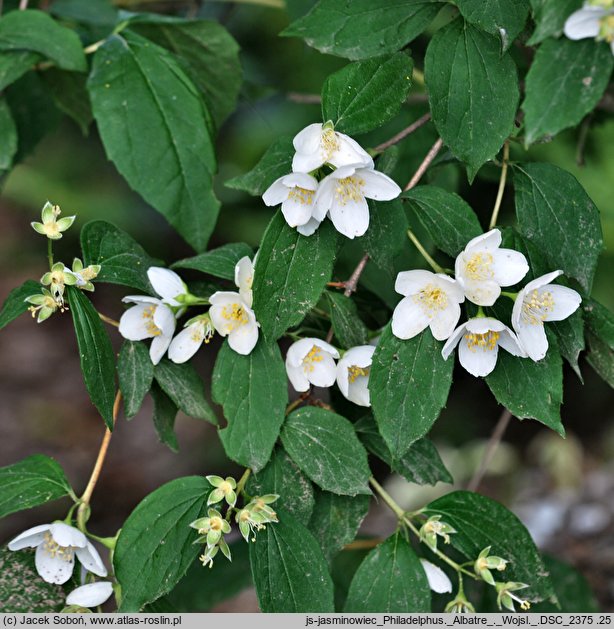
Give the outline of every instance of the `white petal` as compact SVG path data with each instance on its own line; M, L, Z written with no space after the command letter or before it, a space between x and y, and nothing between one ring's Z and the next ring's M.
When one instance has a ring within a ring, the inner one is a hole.
M305 375L313 385L320 387L330 387L335 383L336 377L336 364L332 356L327 352L324 351L320 353L321 361L313 361L307 368Z
M501 294L501 288L499 284L493 280L489 280L478 282L470 282L459 278L459 281L464 290L466 298L477 305L486 306L492 306Z
M132 341L138 341L148 338L152 336L151 332L147 330L146 322L149 320L143 316L145 312L150 306L146 304L138 304L125 311L120 318L118 332L125 338Z
M247 323L236 328L229 333L228 340L229 346L236 352L242 355L247 355L251 353L258 340L259 333L258 326L254 318Z
M432 333L435 339L441 341L448 339L453 332L460 318L461 312L460 305L455 302L449 302L445 309L436 313L429 325Z
M286 357L286 363L291 366L296 368L301 367L303 360L315 344L320 339L312 338L303 338L293 343L288 349Z
M320 167L324 162L319 150L313 153L295 153L292 163L292 169L294 172L309 173Z
M318 228L322 221L316 219L312 217L308 222L303 225L297 226L297 231L304 236L311 236Z
M350 137L342 133L337 132L336 135L340 149L336 150L328 161L337 168L347 165L354 164L359 164L367 168L373 168L374 164L370 155L354 140Z
M575 40L592 37L597 37L600 30L600 21L607 13L605 9L595 6L585 6L585 7L571 14L567 19L564 26L564 35L570 39Z
M296 227L300 225L305 225L311 218L314 207L313 201L309 204L305 202L301 202L295 198L289 198L283 202L281 207L282 213L287 223L291 227Z
M237 287L241 290L251 290L252 288L254 272L254 266L251 259L247 256L245 256L239 260L235 266L234 280Z
M427 577L430 589L435 592L440 594L452 592L452 583L445 573L437 566L430 562L424 559L420 559L420 561Z
M98 576L104 577L107 576L107 570L98 552L91 542L88 541L86 548L80 548L76 549L75 554L83 566L89 571Z
M344 204L334 199L329 211L330 218L337 231L351 239L361 236L367 231L369 224L369 213L368 204L364 198L357 201L351 200Z
M278 205L287 199L289 192L288 188L284 183L285 176L282 176L272 183L262 196L263 202L270 207Z
M442 349L442 356L446 361L449 356L458 344L461 338L466 330L466 323L463 323L455 330L444 345Z
M522 347L533 361L538 361L545 357L548 349L548 342L546 333L542 324L522 324L515 326L515 329Z
M170 335L161 335L154 337L154 338L151 344L149 354L150 354L150 358L153 364L157 365L166 352L172 340L172 334Z
M209 300L212 305L209 312L213 325L217 332L222 336L226 336L234 327L233 322L225 315L235 307L246 307L239 293L226 291L219 291L210 296Z
M14 551L29 547L35 547L43 542L45 533L50 529L51 524L43 524L31 528L19 534L8 543L9 550Z
M385 201L395 199L401 192L401 188L389 177L383 173L375 170L358 169L355 174L365 181L362 190L365 197L376 200Z
M315 345L325 352L329 353L333 358L338 359L339 357L339 353L337 349L333 346L325 341L321 340L322 339L312 338L313 345Z
M302 366L294 366L288 363L288 357L286 357L286 371L288 378L294 389L298 392L306 392L310 387L310 382L305 376Z
M375 347L371 345L364 345L360 346L356 346L346 351L342 360L350 364L363 368L369 367L371 365Z
M299 187L307 190L316 191L318 188L318 180L314 177L306 173L294 172L282 177L283 181L286 187L291 188Z
M322 221L333 204L337 182L331 174L321 181L314 199L314 206L312 211L313 217L320 221Z
M488 232L474 238L469 241L465 248L465 252L472 252L483 250L491 252L500 246L502 239L501 232L495 228Z
M413 295L419 292L427 285L435 280L435 274L426 270L409 270L411 271L399 272L395 282L395 291L400 294L406 296Z
M157 305L162 302L160 299L149 296L143 295L130 295L122 298L122 302L126 303L147 304L153 304Z
M424 330L428 326L431 321L431 317L420 304L416 303L413 296L409 296L402 299L396 307L393 313L392 322L392 332L398 338L405 340L412 338Z
M66 605L75 605L86 608L92 608L104 604L113 593L113 588L112 583L105 581L92 583L78 587L70 593L66 599Z
M554 300L553 310L546 316L546 321L559 321L568 317L576 311L582 300L581 296L574 290L564 286L556 285L552 285L547 288L551 293Z
M348 398L349 386L349 376L348 369L351 365L346 361L344 356L337 365L337 369L336 378L337 385L344 397Z
M445 291L449 298L459 303L463 303L465 300L465 296L464 291L460 283L451 277L438 273L436 276L436 283Z
M68 525L62 522L54 522L50 528L50 533L54 541L62 547L84 547L89 543L85 535L76 528Z
M189 360L198 350L201 346L204 339L204 326L199 321L187 327L174 337L169 346L168 351L168 355L171 360L176 363L183 363Z
M337 384L343 395L352 401L363 406L370 406L367 383L369 378L363 376L356 379L354 383L350 383L348 369L354 366L362 368L370 367L375 349L373 345L355 346L347 351L337 365ZM352 393L353 385L361 378L365 381L359 385L359 389ZM356 402L356 398L361 401Z
M319 150L322 133L322 123L314 123L309 125L299 132L293 139L293 145L296 151L303 153L312 153Z
M68 581L72 575L74 564L74 558L72 554L68 555L70 559L65 559L66 555L62 555L56 554L53 556L47 551L45 545L42 544L37 547L35 557L35 563L38 574L48 583L62 584Z
M153 314L153 323L162 331L162 335L168 336L173 334L176 326L176 318L171 309L165 304L160 304L155 310Z
M495 369L498 353L498 345L491 349L476 347L470 349L466 339L462 338L460 342L458 354L460 363L468 372L477 377L485 376L491 373Z
M494 280L501 286L511 286L522 280L529 270L529 266L525 257L522 253L509 249L499 249L491 253L493 256L493 264Z
M178 274L171 270L160 267L150 267L147 272L148 278L156 293L164 299L169 300L174 303L171 305L176 305L175 298L178 296L186 293L186 287Z
M349 391L347 397L348 400L360 406L366 407L370 407L370 393L368 388L369 376L359 376L351 383L349 383Z
M500 332L507 329L507 326L498 320L490 317L477 317L468 320L465 325L467 330L472 333L479 334L484 334L490 331Z
M504 330L500 332L500 336L498 341L498 345L514 356L525 358L528 356L524 348L520 343L518 337L506 326Z
M540 288L549 284L555 279L563 274L563 270L557 270L536 278L525 285L520 293L518 297L520 298L520 294L525 294L532 291L532 290Z

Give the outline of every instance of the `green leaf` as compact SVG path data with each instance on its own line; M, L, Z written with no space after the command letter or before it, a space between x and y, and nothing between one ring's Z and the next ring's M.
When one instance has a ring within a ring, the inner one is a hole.
M520 419L535 419L564 436L565 430L561 422L560 411L563 396L562 373L562 362L556 341L551 333L549 336L549 348L545 358L537 362L527 358L515 357L505 351L499 351L496 368L490 375L486 376L486 381L498 402L507 408L512 414Z
M602 233L598 209L573 175L551 164L545 163L529 163L514 166L515 203L520 232L540 249L553 269L562 269L565 274L578 280L586 291L590 292L598 257L603 247Z
M84 24L96 26L106 26L115 27L118 16L118 10L111 4L111 0L89 0L85 3L80 0L55 0L49 8L49 10L52 14L69 21L75 21Z
M518 77L514 62L508 53L501 55L500 42L495 38L457 19L435 33L429 44L425 59L425 77L434 124L444 142L458 159L468 163L471 179L482 164L495 156L508 136L512 133L519 98Z
M14 464L0 468L0 518L12 513L24 510L67 496L75 496L62 468L54 459L43 455L32 455Z
M261 611L265 613L297 613L312 612L325 613L334 611L333 596L333 585L326 561L316 541L308 529L283 510L278 509L279 522L267 525L266 530L258 533L256 542L249 545L252 573Z
M301 235L294 229L288 226L279 210L269 224L261 242L255 269L253 288L255 315L267 340L271 342L279 338L288 328L301 322L307 312L317 303L327 283L330 279L337 248L337 235L331 224L325 222L312 236L306 237Z
M113 35L95 52L92 72L87 83L94 114L107 155L132 187L149 203L159 211L190 245L198 251L204 250L217 220L220 205L212 190L212 178L217 166L212 139L211 118L198 92L171 53L135 34L123 31L121 35Z
M267 345L261 338L250 355L240 355L233 351L226 340L219 352L212 377L212 399L223 406L224 414L229 424L218 433L229 458L257 472L263 468L269 460L284 420L286 406L288 402L287 377L283 361L277 344Z
M532 602L547 599L554 594L550 580L539 553L526 528L514 514L499 503L487 497L467 491L456 491L442 497L426 506L425 516L442 515L441 520L451 525L457 532L450 535L451 545L459 551L469 560L474 561L485 547L491 546L490 554L500 557L510 562L506 567L503 577L505 581L513 581L528 584L528 588L522 590L520 596Z
M15 51L0 51L0 90L2 90L18 79L31 69L36 64L42 60L42 56L32 52L19 50Z
M452 483L453 479L440 457L436 448L430 440L423 438L415 442L400 459L394 460L387 446L377 429L377 425L370 415L365 415L356 422L355 426L358 436L369 452L373 454L388 465L394 471L404 477L407 481L421 485L434 485L438 482Z
M155 380L176 405L180 409L187 415L196 418L205 420L215 425L217 424L217 418L206 399L204 389L204 384L201 378L191 363L175 364L164 357L154 369L154 376Z
M487 32L500 38L502 43L502 47L504 51L509 48L519 33L523 30L529 11L529 5L528 0L491 0L486 2L482 0L456 0L456 4L465 20Z
M29 309L29 304L24 300L32 295L41 293L41 284L32 280L27 280L24 284L11 290L4 303L0 312L0 330Z
M49 68L41 75L55 101L58 108L74 120L85 136L93 119L89 96L86 89L86 79L84 75L72 72L67 72L53 68Z
M83 72L87 72L87 64L81 43L77 34L73 31L60 25L47 14L41 11L31 10L13 11L8 13L0 19L0 50L12 50L29 51L41 54L62 69Z
M399 531L370 551L357 570L351 583L344 611L354 613L368 613L397 612L401 613L420 612L431 612L431 594L426 575L418 557Z
M284 450L279 446L274 451L267 465L260 471L250 477L247 486L247 491L251 495L279 494L278 504L284 509L303 522L309 521L315 503L314 492L311 482L306 478Z
M549 39L539 47L526 78L526 97L522 105L525 115L525 145L530 145L544 136L552 136L564 129L577 125L596 105L603 95L614 67L614 58L608 44L587 39L580 41L573 41L564 37L558 40Z
M342 347L347 349L357 346L366 344L368 341L368 331L365 325L360 318L354 301L342 293L336 293L328 290L325 294L330 304L331 321L335 337Z
M350 64L328 77L322 88L322 109L323 121L332 120L337 131L353 135L363 133L379 127L396 115L406 98L411 86L413 63L410 57L404 53L397 53L390 56L376 58Z
M243 190L254 196L261 196L276 179L291 172L294 150L291 136L281 136L273 142L253 169L245 174L237 176L226 181L224 186L234 189Z
M89 300L80 289L67 285L66 291L75 330L80 357L81 369L87 390L91 400L98 410L109 429L113 430L113 407L116 393L115 380L115 355L108 334L97 312Z
M372 406L380 432L395 459L401 459L411 445L426 434L438 417L447 399L452 380L453 360L445 361L441 355L441 343L437 342L428 330L409 340L401 340L394 337L389 324L385 329L373 357L369 385Z
M165 17L163 22L160 16L138 16L138 22L132 21L130 27L134 31L175 54L181 66L203 95L215 122L219 126L235 108L242 81L242 72L239 60L239 45L221 24L207 20L182 19Z
M557 37L562 34L565 21L573 12L581 8L583 0L530 0L530 2L536 27L527 44L531 46L538 44L547 38L552 36Z
M183 576L199 552L200 547L194 543L198 536L197 531L188 525L206 513L206 499L211 487L204 477L193 476L176 479L163 485L143 499L123 524L114 554L115 573L122 588L121 612L137 612L144 606L170 591Z
M119 354L117 365L119 384L124 402L124 411L127 419L132 418L140 409L144 398L151 387L154 373L154 368L147 347L141 342L134 342L125 340Z
M614 389L614 315L603 306L593 299L585 300L583 307L587 331L587 338L589 349L587 359L592 368Z
M147 276L147 269L152 266L162 266L162 262L148 255L144 249L128 234L111 223L100 220L95 220L87 223L83 226L80 237L85 265L100 264L102 268L95 282L106 282L128 286L147 293L154 293Z
M154 403L153 420L154 426L160 442L168 446L171 451L178 452L179 448L174 429L175 421L178 409L176 405L164 392L156 383L151 388L151 395Z
M193 257L180 260L171 265L172 269L181 268L194 269L213 276L234 281L235 273L235 266L240 259L246 256L252 258L253 252L250 246L244 243L230 243Z
M378 0L377 4L370 0L352 0L341 3L337 0L320 0L308 14L294 22L280 34L286 36L301 37L311 46L322 52L356 60L392 53L404 47L424 31L435 17L443 5L431 0Z
M471 207L458 195L435 186L426 185L417 187L403 193L403 198L409 199L409 205L437 247L452 257L456 257L465 247L469 240L483 233L477 216Z
M5 99L0 96L0 171L9 170L13 163L13 159L17 151L18 142L17 129L10 109Z
M315 499L315 506L309 524L309 528L318 542L326 558L330 562L335 554L347 544L354 540L361 524L369 511L370 497L365 495L358 495L354 497L337 495L329 492L316 490Z
M358 439L350 422L341 416L317 407L305 407L291 413L282 429L281 438L284 448L299 467L310 479L324 490L343 495L369 494L368 480L371 475L367 461L366 451Z

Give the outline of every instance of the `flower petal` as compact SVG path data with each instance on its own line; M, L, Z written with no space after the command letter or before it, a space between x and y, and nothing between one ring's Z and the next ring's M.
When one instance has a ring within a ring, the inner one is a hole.
M367 231L369 224L369 211L367 201L363 198L359 200L349 200L346 204L342 203L335 198L329 210L330 217L336 230L350 239L361 236Z
M336 136L339 147L333 154L328 161L337 168L347 165L355 164L359 164L367 168L373 168L374 164L371 157L357 142L350 137L342 133L336 132Z
M395 199L401 192L401 188L389 177L383 173L375 170L358 169L355 174L364 180L364 184L362 190L365 197L376 200L385 201Z
M31 528L19 534L8 543L9 550L14 551L29 547L35 547L43 542L45 533L51 528L51 524L43 524Z
M308 222L303 225L297 225L297 231L304 236L311 236L318 228L322 221L316 219L312 217Z
M315 345L321 349L325 352L329 353L333 358L338 359L339 357L339 353L337 349L333 346L325 341L316 338L312 339L313 345Z
M204 327L199 321L185 328L178 334L174 337L169 346L168 351L168 355L171 360L176 363L183 363L189 360L198 350L201 346L204 339Z
M501 288L499 284L493 280L487 280L479 282L462 281L460 278L459 281L463 287L465 295L470 301L477 305L486 306L492 306L501 294Z
M270 207L279 205L288 198L289 189L284 183L285 176L282 176L273 182L262 195L263 202Z
M177 273L168 269L160 267L150 267L147 271L147 275L150 282L157 294L164 299L172 301L172 305L177 305L174 299L178 296L186 293L186 286Z
M286 358L286 372L289 380L293 388L298 392L304 392L310 389L310 381L307 379L301 366L294 366L288 363L288 358Z
M228 337L229 346L236 352L242 355L249 355L255 346L258 340L259 332L258 326L254 318L245 324L238 327L231 331Z
M172 336L176 326L176 319L172 310L165 304L160 304L155 310L153 314L153 322L161 331L163 336Z
M322 133L322 123L313 123L301 130L293 139L293 145L296 151L302 153L312 153L319 150Z
M502 236L500 231L495 228L470 240L467 244L464 251L467 252L472 252L482 250L491 252L499 247L502 241Z
M522 347L533 361L537 361L544 358L548 349L548 339L542 324L521 324L514 327ZM501 345L506 349L504 344Z
M458 344L461 338L466 330L466 323L463 323L455 330L444 345L442 349L442 356L446 361L449 356Z
M431 321L431 317L420 304L415 301L413 296L409 296L402 299L396 307L393 313L391 326L393 334L398 338L405 340L412 338L427 328Z
M448 339L452 334L461 316L461 309L459 304L455 302L449 302L447 306L444 310L438 312L431 320L429 325L432 333L435 339L441 341Z
M529 266L525 256L520 252L509 249L499 249L492 252L493 258L493 264L494 280L501 286L511 286L522 280L529 270Z
M166 352L172 340L172 335L159 335L154 338L151 344L149 354L150 354L150 358L153 364L157 365Z
M253 282L254 270L254 266L251 259L247 256L245 256L239 260L235 266L234 278L235 284L239 289L239 291L251 291Z
M92 608L101 605L108 600L113 593L113 587L111 582L105 581L92 583L81 586L72 591L66 598L66 605L75 605L86 608Z
M118 329L121 336L128 340L135 341L143 340L152 336L152 333L147 328L146 323L148 320L144 315L149 308L148 304L138 304L130 308L123 313L120 319Z
M552 285L547 288L552 294L554 301L554 305L552 311L546 316L546 321L559 321L568 317L578 309L582 300L581 296L574 290L564 286L556 285Z
M505 329L500 332L500 336L498 341L498 345L514 356L524 358L528 357L524 347L520 343L518 337L505 325Z
M356 346L346 351L342 360L347 362L348 364L363 368L369 367L372 363L373 354L375 350L375 346L369 345L362 345L360 346Z
M306 376L313 385L320 387L330 387L335 383L336 377L336 363L332 356L327 352L324 351L320 353L321 360L317 362L315 361L309 365L309 372L305 374Z
M585 6L585 7L571 14L567 19L564 26L564 35L570 39L575 40L592 37L593 38L598 36L600 29L600 19L606 15L607 11L601 7L595 6Z
M498 347L497 345L492 349L477 347L470 349L466 338L462 338L460 342L458 354L460 363L468 372L477 377L482 377L491 373L495 369L498 353Z
M281 208L284 218L290 227L295 227L306 224L311 218L314 207L313 202L309 203L293 198L287 198L282 204Z
M49 530L53 539L59 546L66 547L72 546L81 548L86 546L89 542L84 534L76 528L61 522L53 522Z
M435 277L435 274L426 270L411 270L409 271L399 272L396 279L394 288L396 292L402 295L407 296L415 294L419 292L428 284L434 281Z
M324 162L318 149L316 152L307 154L308 153L295 153L292 163L292 170L295 172L308 173L313 171L320 167Z
M98 552L91 542L88 541L86 548L79 548L75 550L75 554L83 566L89 571L98 576L104 577L107 576L107 570Z
M430 589L435 592L440 594L452 592L452 583L445 573L436 565L424 559L420 559L422 566L427 577Z
M46 545L42 544L37 547L35 555L35 563L38 574L48 583L62 584L68 581L72 576L74 565L74 557L71 553L67 554L56 554L52 556L46 549Z

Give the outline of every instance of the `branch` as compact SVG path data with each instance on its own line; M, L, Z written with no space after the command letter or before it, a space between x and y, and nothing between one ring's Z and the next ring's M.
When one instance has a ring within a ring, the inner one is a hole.
M415 187L437 155L442 146L443 142L440 137L433 145L413 176L403 190L407 191Z
M427 123L431 118L430 111L423 115L423 116L407 127L388 140L375 147L373 150L379 154L391 146L397 143Z
M496 225L506 183L507 174L509 158L509 141L505 141L503 149L503 158L502 169L499 184L497 195L491 218L489 226L489 230L492 230Z

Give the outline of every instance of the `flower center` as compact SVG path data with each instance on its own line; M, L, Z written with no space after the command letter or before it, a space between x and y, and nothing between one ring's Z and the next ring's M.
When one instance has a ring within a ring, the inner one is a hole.
M44 230L46 235L51 236L56 235L59 233L59 229L58 224L54 219L53 221L48 223L44 224Z
M241 304L234 303L233 304L224 306L222 312L222 317L227 320L226 328L227 334L237 328L248 323L248 316Z
M225 496L229 494L233 489L232 485L229 482L225 481L219 485L219 489Z
M322 354L321 348L315 345L311 349L307 354L303 360L303 368L310 372L313 372L315 367L314 363L321 362L324 358Z
M339 141L337 136L333 129L327 129L322 132L321 141L321 147L324 159L327 161L331 158L334 153L339 150Z
M356 176L351 176L339 180L335 189L335 199L342 205L346 205L349 201L358 202L364 199L362 188L365 184L364 179Z
M369 376L370 371L370 367L364 367L364 368L353 365L348 368L348 378L350 383L354 383L358 377L363 376Z
M302 205L312 205L313 201L314 191L297 186L290 189L288 195L288 199L293 200ZM252 284L253 280L253 275L246 282L250 288Z
M211 518L210 525L210 529L214 531L221 531L223 526L223 520L219 517L215 516Z
M448 304L448 297L446 292L442 289L433 284L429 284L419 292L413 296L414 301L420 305L425 313L431 314L434 312L445 310Z
M55 559L56 557L66 562L72 561L74 554L73 548L69 546L68 547L60 546L53 538L50 532L45 532L43 546L44 550L51 558Z
M598 39L604 40L610 43L614 40L614 15L608 15L601 19L600 24L600 29Z
M156 305L151 305L144 309L142 314L142 318L145 319L145 328L148 333L153 336L159 336L162 332L160 328L154 323L153 318L155 312L157 307Z
M544 291L540 293L536 288L524 297L522 308L522 318L523 322L533 325L543 324L553 309L555 304L553 296L550 291Z
M466 263L465 268L466 273L469 278L474 281L482 281L490 279L493 277L494 273L492 269L493 257L490 253L479 252L472 255Z
M475 352L477 347L485 351L493 351L497 346L500 335L500 333L490 330L483 334L477 333L470 333L463 335L467 342L468 349Z

